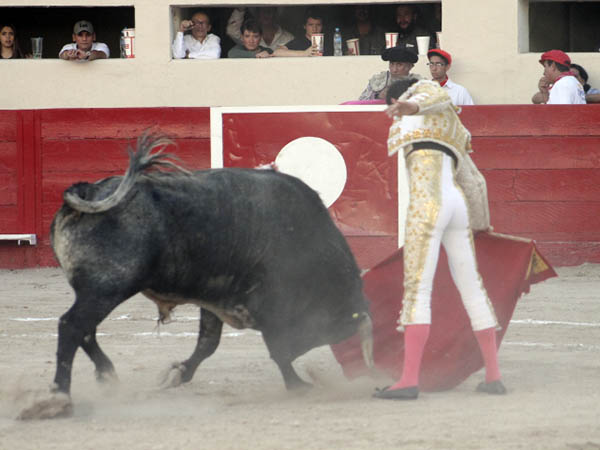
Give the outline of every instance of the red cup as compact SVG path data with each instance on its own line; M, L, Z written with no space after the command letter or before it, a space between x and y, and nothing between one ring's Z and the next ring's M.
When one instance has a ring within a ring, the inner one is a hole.
M389 33L385 33L386 47L386 48L390 48L395 47L397 43L398 33L392 32L387 32Z
M319 52L319 53L323 54L324 36L322 33L314 33L316 34L312 34L311 39L312 45L317 47Z
M353 38L355 39L350 39L346 41L347 46L348 50L348 54L356 56L360 55L359 44L359 39L357 38Z

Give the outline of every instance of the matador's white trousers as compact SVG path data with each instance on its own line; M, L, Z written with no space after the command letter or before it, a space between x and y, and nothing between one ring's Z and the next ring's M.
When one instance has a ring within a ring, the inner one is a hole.
M408 324L431 324L431 293L441 243L447 252L451 275L461 295L463 303L470 319L472 328L476 331L497 326L497 320L478 271L476 262L472 232L469 225L469 217L466 202L462 191L455 181L454 161L450 156L438 150L421 149L408 154L406 163L409 180L410 196L405 229L404 262L404 292L403 307L399 322L399 329Z

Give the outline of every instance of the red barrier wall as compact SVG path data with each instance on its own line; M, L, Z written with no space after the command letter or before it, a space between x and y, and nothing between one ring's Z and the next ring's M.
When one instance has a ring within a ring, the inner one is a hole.
M463 107L462 119L473 134L474 159L488 180L492 220L496 231L534 238L543 254L555 265L576 265L585 262L600 262L600 105L570 106L499 105ZM0 233L35 233L39 237L37 246L17 246L16 242L0 241L0 267L15 268L56 265L48 240L49 227L53 216L61 203L62 191L76 181L92 181L111 175L123 173L127 162L126 147L145 129L153 126L172 137L178 146L174 152L191 168L210 167L210 110L205 108L127 108L123 109L77 109L21 111L0 111ZM361 265L368 265L390 249L397 238L385 228L383 235L361 234L351 230L346 233ZM385 130L374 132L378 136L386 136L389 121L383 114L372 113L368 127ZM355 129L343 131L344 121L340 119L332 122L344 138L365 139L366 132ZM370 245L376 240L385 244ZM261 133L256 138L260 144Z
M190 168L210 168L210 108L129 108L124 109L77 109L18 111L0 111L0 196L0 234L13 233L36 233L38 240L37 246L18 245L14 242L0 240L0 268L17 268L43 266L53 266L57 264L49 244L49 229L53 216L62 203L62 191L77 181L93 181L109 176L123 174L128 162L127 149L144 129L154 128L168 135L177 144L169 150L175 154Z
M462 119L473 135L474 160L486 178L488 185L492 224L497 231L535 239L540 250L552 264L559 266L576 265L586 262L600 263L600 105L522 105L494 105L463 108Z
M389 125L384 114L364 111L269 112L244 112L239 113L231 112L222 114L223 132L223 158L225 167L254 167L274 161L283 147L298 138L313 137L323 139L335 146L344 159L347 177L342 193L328 209L339 229L344 233L360 267L365 268L371 267L396 250L398 245L398 216L397 159L388 157L386 144ZM374 115L383 121L375 126L370 122Z

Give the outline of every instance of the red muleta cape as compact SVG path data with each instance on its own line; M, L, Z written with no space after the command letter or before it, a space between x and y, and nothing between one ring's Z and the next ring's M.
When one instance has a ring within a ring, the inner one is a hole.
M445 252L442 246L432 293L432 324L421 367L420 386L421 391L436 391L454 388L475 372L483 367L483 360L457 289L452 281ZM497 233L481 232L475 236L476 255L480 273L501 327L497 341L499 347L506 331L518 300L523 293L529 292L530 286L558 275L538 251L533 241ZM363 275L365 296L369 299L373 324L375 367L395 379L401 378L404 348L403 334L397 331L397 320L402 307L403 287L403 251L399 249ZM332 346L333 352L348 379L369 373L363 361L358 336Z

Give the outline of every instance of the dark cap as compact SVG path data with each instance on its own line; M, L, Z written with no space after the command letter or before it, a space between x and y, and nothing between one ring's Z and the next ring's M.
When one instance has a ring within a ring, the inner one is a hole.
M539 61L542 65L545 60L556 62L563 65L568 67L571 63L569 56L561 50L551 50L542 54Z
M446 60L447 64L451 64L452 63L452 59L451 55L447 52L443 50L435 48L436 49L430 49L427 54L428 58L435 55L440 57Z
M93 26L90 21L82 20L80 21L79 21L75 24L73 29L73 33L77 35L80 33L85 31L93 35L94 31L94 30Z
M403 62L416 63L418 60L418 55L414 52L406 48L400 47L394 47L386 49L382 52L381 57L384 61L397 62Z

